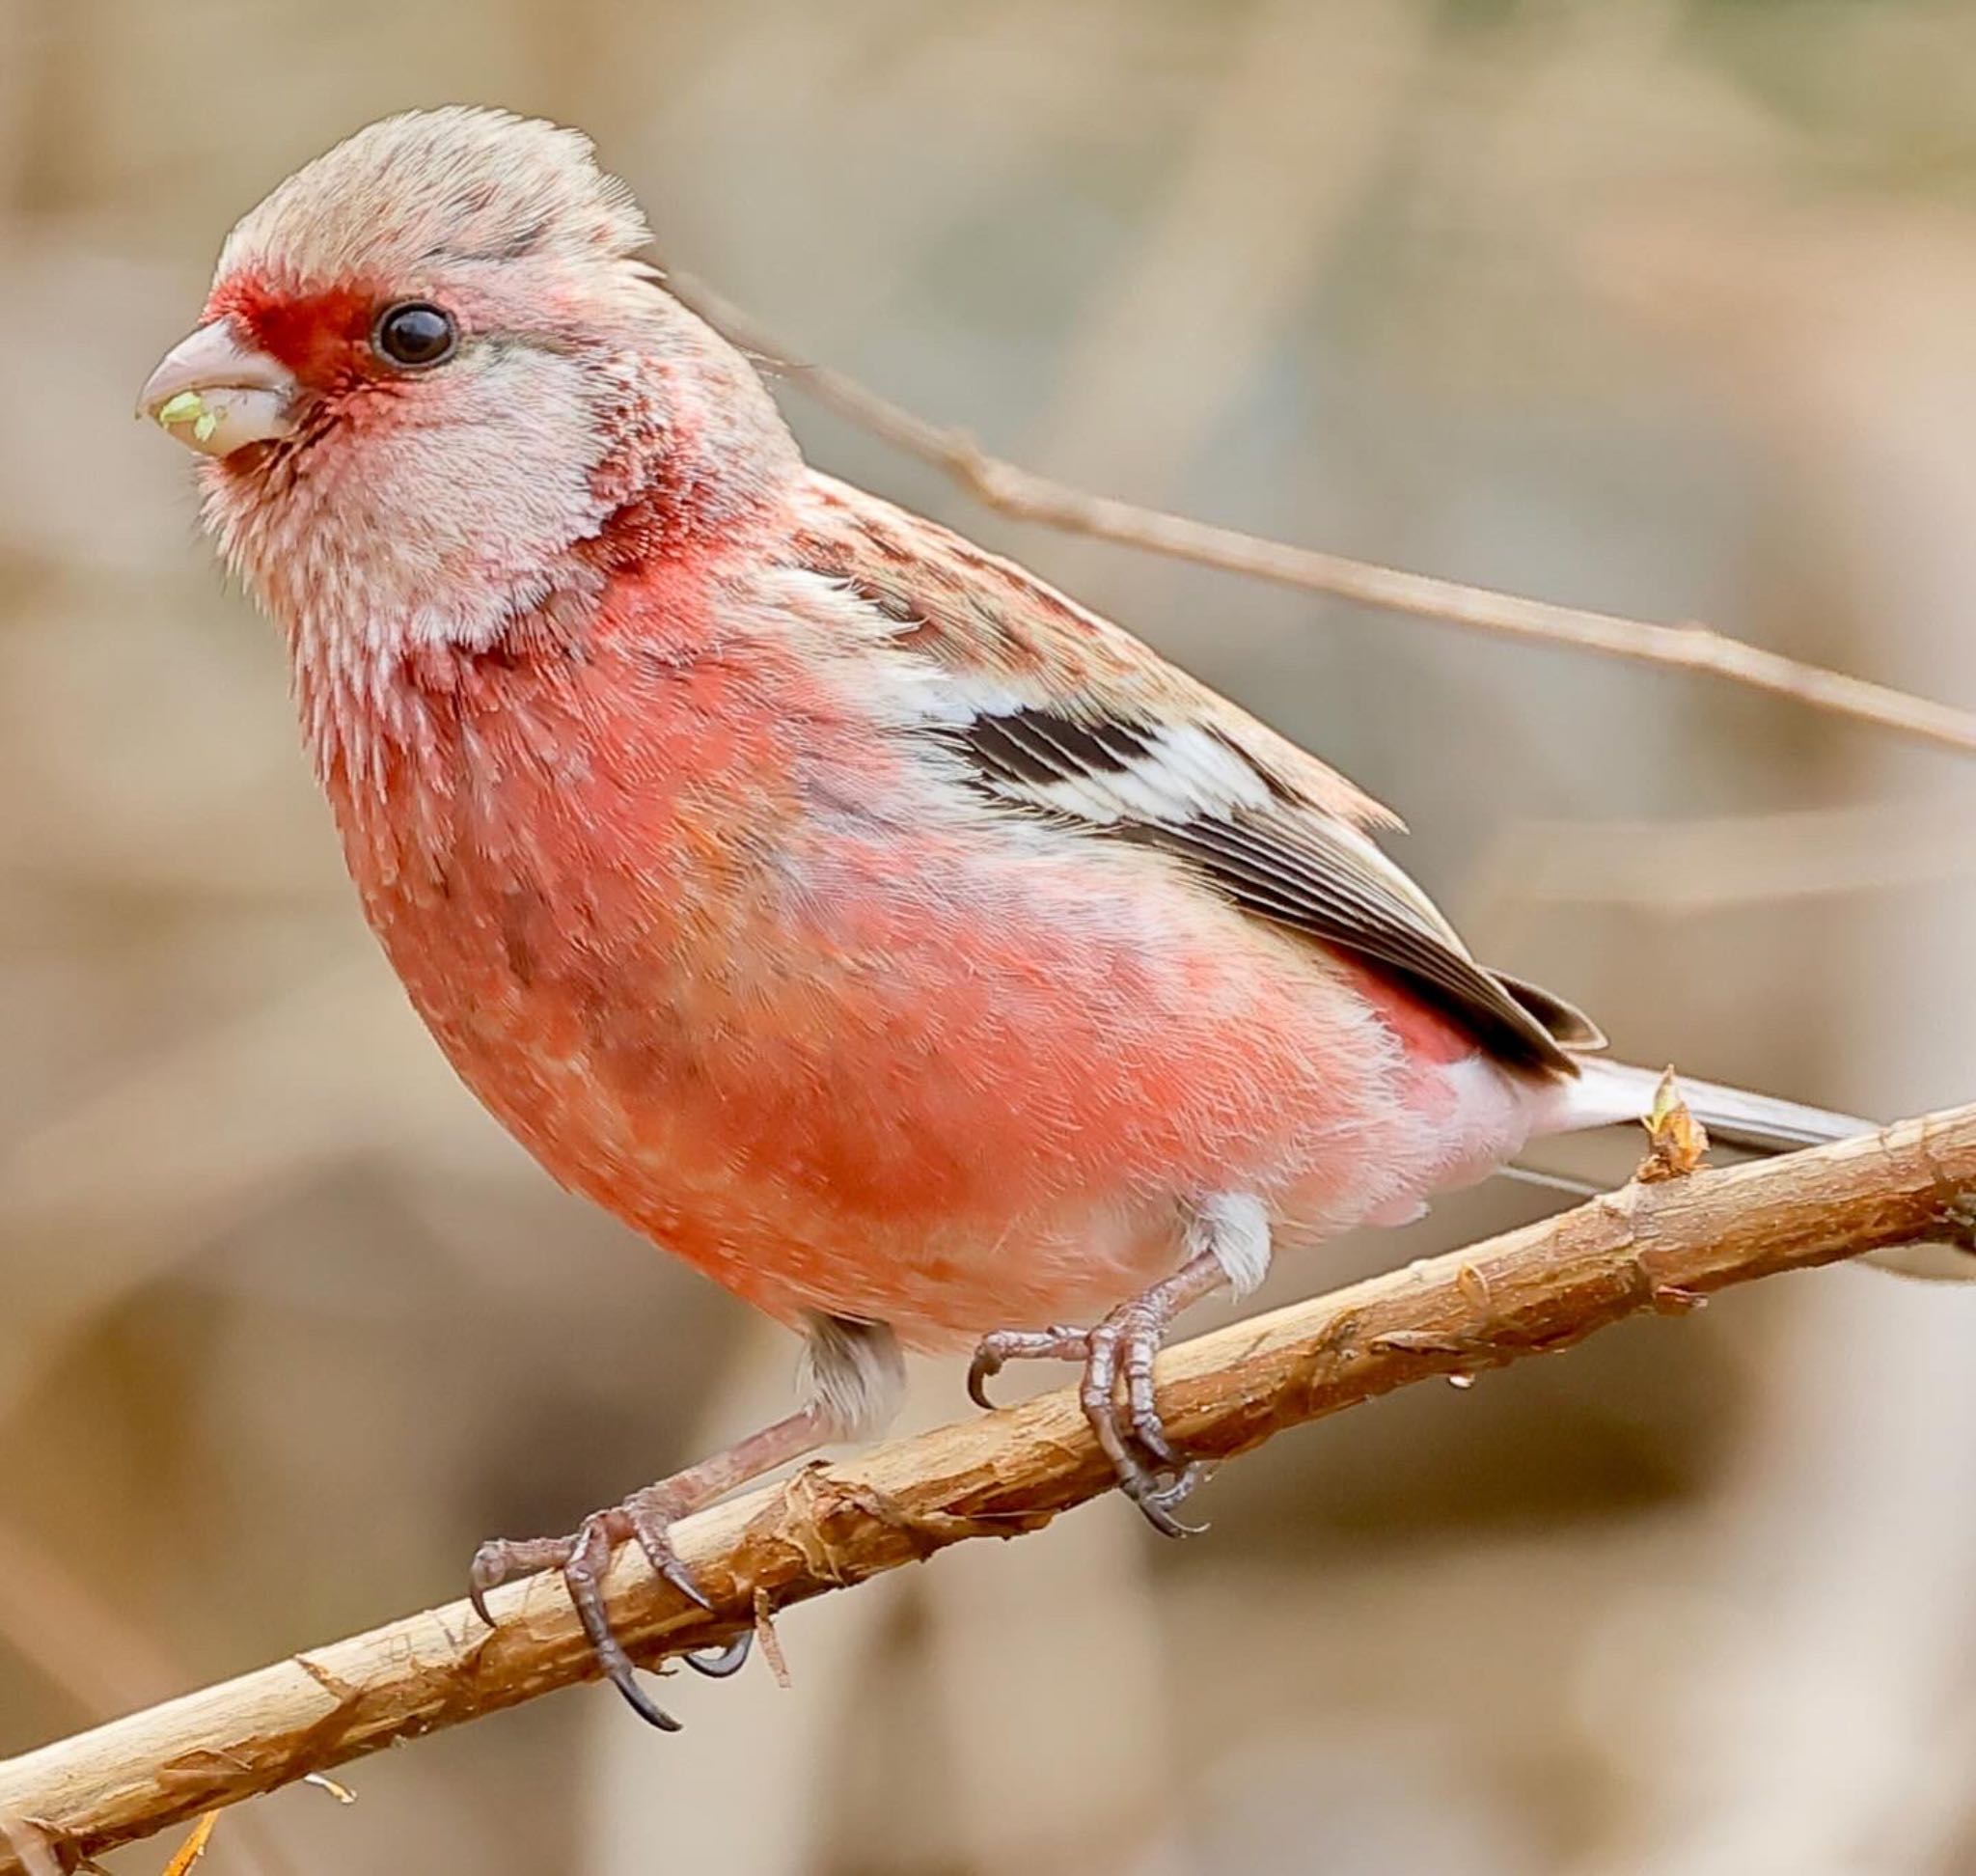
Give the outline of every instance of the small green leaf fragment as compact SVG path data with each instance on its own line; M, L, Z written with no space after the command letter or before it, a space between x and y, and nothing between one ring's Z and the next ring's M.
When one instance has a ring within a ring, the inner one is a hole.
M209 415L206 410L200 393L195 390L185 390L174 396L158 408L155 414L156 423L166 427L189 421L206 421Z
M203 443L209 440L215 432L220 421L218 413L205 409L197 418L193 425L193 433L196 440Z

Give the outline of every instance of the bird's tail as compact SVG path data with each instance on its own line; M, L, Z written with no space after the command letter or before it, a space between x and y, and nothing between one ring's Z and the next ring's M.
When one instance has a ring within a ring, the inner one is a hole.
M1677 1073L1677 1082L1683 1101L1717 1144L1752 1154L1773 1154L1828 1144L1878 1130L1875 1122ZM1574 1131L1636 1120L1650 1112L1661 1072L1597 1058L1579 1061L1580 1074L1569 1089L1559 1131Z
M1715 1144L1750 1154L1775 1154L1825 1145L1877 1131L1874 1121L1677 1074L1679 1091L1688 1108ZM1578 1131L1637 1120L1651 1110L1660 1072L1601 1058L1581 1059L1579 1075L1568 1088L1551 1127L1558 1132ZM1945 1281L1976 1282L1976 1257L1952 1245L1915 1245L1868 1255L1860 1260L1904 1275Z

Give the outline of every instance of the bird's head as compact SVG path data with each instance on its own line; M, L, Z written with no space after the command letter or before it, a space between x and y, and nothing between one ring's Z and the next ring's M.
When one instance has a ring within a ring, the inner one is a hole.
M139 410L202 455L207 519L229 559L291 632L347 652L353 636L381 648L492 642L506 621L619 561L703 538L761 504L792 470L794 447L748 364L669 296L638 256L646 226L626 186L600 172L581 133L491 109L450 107L391 118L365 128L282 182L228 236L200 325L162 360L142 392Z

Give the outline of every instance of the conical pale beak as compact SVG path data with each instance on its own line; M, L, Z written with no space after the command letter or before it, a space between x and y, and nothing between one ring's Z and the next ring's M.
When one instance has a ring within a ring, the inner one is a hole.
M222 457L249 444L279 439L292 433L297 386L291 374L273 358L241 343L231 320L223 317L197 329L167 354L145 384L138 400L138 415L154 421L178 441L203 454Z

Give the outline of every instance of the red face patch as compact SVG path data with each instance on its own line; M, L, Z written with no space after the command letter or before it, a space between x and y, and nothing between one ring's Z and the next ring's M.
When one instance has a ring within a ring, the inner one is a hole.
M227 281L210 295L206 311L208 319L231 315L245 330L255 345L288 369L302 384L318 390L348 374L376 375L381 371L369 343L378 304L371 295L344 288L298 297L251 280Z

